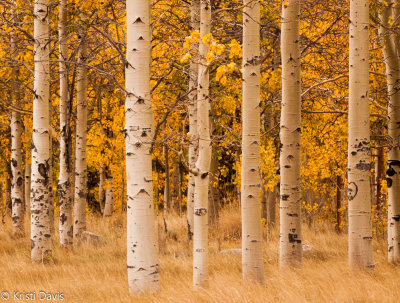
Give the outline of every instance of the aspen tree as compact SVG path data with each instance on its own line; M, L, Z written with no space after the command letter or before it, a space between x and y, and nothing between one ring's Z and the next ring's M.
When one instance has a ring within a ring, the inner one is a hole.
M11 189L12 211L12 219L13 235L17 237L24 235L24 181L22 169L22 145L21 138L23 130L21 115L18 111L14 110L12 112L10 125L11 133ZM16 34L14 30L11 33L11 55L14 62L13 63L12 73L13 81L11 96L14 107L19 108L20 104L17 81L18 79L19 69L16 62L18 55L18 51L16 43ZM14 19L16 17L14 11Z
M243 278L263 283L264 279L264 270L262 248L261 207L261 186L260 163L260 50L260 2L252 0L244 0L243 19L243 90L242 119L243 123L242 142L241 195L242 231L242 268Z
M67 67L68 51L66 26L67 16L67 0L61 0L59 4L59 21L58 25L59 31L59 48L60 90L60 168L60 172L57 189L59 200L60 213L59 222L59 230L60 244L65 247L69 247L72 246L73 240L73 223L72 210L73 206L71 182L71 149L70 110L68 88L68 74Z
M189 89L190 93L188 97L189 123L190 142L189 143L189 167L194 169L198 154L197 118L197 92L198 68L198 64L194 59L190 63L189 82ZM195 180L195 176L191 170L189 174L187 200L187 215L188 235L189 241L192 240L193 234L194 206ZM191 27L192 31L200 31L200 0L192 0L190 8L191 14ZM198 43L191 46L193 51L198 47Z
M299 38L300 6L300 0L289 0L283 2L282 7L281 43L282 61L282 100L280 132L281 147L280 162L280 266L297 266L302 264L301 206L300 179L300 144L301 122L301 70Z
M24 185L25 205L26 215L27 217L30 213L30 200L31 182L31 164L26 162L28 161L26 159L25 168L25 178Z
M159 290L160 286L156 248L156 242L154 224L153 191L151 145L154 134L154 119L152 110L150 80L151 48L151 1L137 0L128 0L127 5L127 48L125 68L126 82L125 125L126 165L127 195L127 261L128 281L130 293L155 292Z
M204 40L210 34L211 16L211 4L210 0L201 0L200 7L200 32L201 40L199 46L200 63L198 67L197 111L197 131L199 139L199 152L196 164L197 175L195 179L194 225L193 250L193 284L195 288L203 288L208 286L208 197L209 175L211 160L211 145L210 134L209 111L209 69L206 57L208 52L209 47Z
M349 204L348 208L349 224L349 267L354 268L358 267L365 268L373 268L372 241L371 214L370 187L370 135L369 96L368 92L369 84L369 0L350 0L350 4L349 67L349 118L348 161L348 194Z
M114 198L113 181L113 177L110 171L107 175L107 186L105 194L105 202L104 213L104 217L107 217L112 216L114 205Z
M33 126L32 139L31 189L31 260L37 262L47 261L51 256L51 237L49 211L50 211L49 188L50 161L49 146L50 139L49 118L49 85L50 81L49 74L49 4L48 0L36 0L34 4L34 63L35 67L34 74Z
M381 25L380 30L383 46L382 50L386 66L386 73L389 99L388 108L388 133L390 140L388 155L387 185L388 187L388 261L391 263L399 263L400 261L400 163L400 130L398 126L400 123L400 93L399 89L400 73L400 61L399 36L391 32L389 21L394 20L396 25L398 24L399 10L397 1L391 1L389 5L385 5L384 1L381 1L384 5L381 17ZM392 6L397 2L397 6Z
M79 33L80 41L78 55L77 78L77 109L76 132L75 163L75 172L74 213L73 236L79 243L83 231L86 231L86 215L87 193L87 152L86 154L87 146L87 40L86 33L82 25Z

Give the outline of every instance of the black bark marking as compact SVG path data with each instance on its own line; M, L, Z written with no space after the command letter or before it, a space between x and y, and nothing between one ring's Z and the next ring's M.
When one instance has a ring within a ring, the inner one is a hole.
M35 246L35 243L31 238L31 248L32 250Z
M348 197L349 201L351 201L357 196L358 192L358 187L355 182L350 182L348 186Z
M290 196L290 195L285 194L281 196L281 199L284 201L288 201L288 200Z
M60 217L60 221L61 225L65 225L63 224L67 221L67 217L63 212Z
M387 183L387 187L389 188L393 185L391 184L393 183L391 178L386 178Z
M209 172L206 172L201 174L201 178L204 179L208 176Z
M391 167L390 166L386 173L389 177L391 177L395 175L396 173L396 171Z
M23 182L23 181L22 177L18 177L17 180L16 184L17 182L17 186L22 186Z
M14 159L12 159L11 162L13 167L16 167L17 165L17 161Z
M300 245L301 241L301 240L296 238L298 238L298 235L297 234L293 234L289 233L288 235L289 243L299 243Z
M207 214L207 209L203 208L199 208L201 209L196 209L195 211L195 215L198 216L202 216L206 214Z
M43 185L47 186L49 182L49 178L48 174L49 168L49 164L46 160L46 164L42 163L41 162L38 166L38 170L39 174L43 177Z
M400 215L395 215L397 216L394 216L391 218L397 222L399 222L400 220Z
M290 217L297 217L300 216L296 213L288 213L286 214Z
M362 170L369 171L371 168L371 164L369 163L365 163L364 161L360 161L357 165L356 163L356 168L360 170Z

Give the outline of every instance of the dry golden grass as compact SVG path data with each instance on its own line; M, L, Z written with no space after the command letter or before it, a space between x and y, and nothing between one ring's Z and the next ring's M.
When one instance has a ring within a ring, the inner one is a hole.
M217 250L240 246L240 216L236 208L222 212L218 229L212 231L210 238L210 288L204 291L192 291L192 262L187 243L185 218L174 216L168 217L168 227L170 231L168 239L161 241L160 268L162 291L157 294L130 297L128 293L126 268L125 217L117 214L111 219L104 221L100 218L92 215L88 217L88 230L104 236L109 240L108 245L102 247L86 246L75 248L73 252L65 252L54 242L53 263L46 265L31 264L30 258L29 238L15 240L10 238L10 220L0 227L0 290L27 292L32 291L63 292L65 302L231 302L400 302L400 267L388 265L386 261L386 245L382 240L374 242L374 252L376 268L373 272L352 272L347 267L347 240L345 235L338 235L331 231L320 231L316 233L305 228L303 236L304 242L313 246L314 250L304 255L304 267L298 270L278 269L278 230L271 231L270 241L264 243L264 252L266 284L262 285L241 282L241 258L236 255L220 255ZM165 238L162 228L160 234ZM163 226L159 217L159 225Z

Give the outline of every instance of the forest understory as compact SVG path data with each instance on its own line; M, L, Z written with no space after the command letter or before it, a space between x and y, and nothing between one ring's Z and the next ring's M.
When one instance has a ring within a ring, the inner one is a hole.
M226 302L398 302L400 295L400 268L387 263L386 239L373 239L374 251L375 269L371 271L351 271L347 263L347 233L337 234L331 227L316 224L312 229L303 223L303 243L311 246L311 251L304 251L304 263L301 269L279 268L279 228L274 228L267 234L267 227L263 226L265 279L265 285L243 282L241 271L241 256L234 252L221 254L221 251L241 247L241 228L239 207L226 207L221 213L218 225L210 229L209 256L210 286L207 290L197 291L192 289L192 250L188 247L186 216L168 215L167 220L168 233L165 233L162 214L158 215L158 241L161 289L160 293L129 296L126 266L126 214L115 213L113 217L105 219L93 214L88 215L88 231L104 236L107 240L106 244L97 245L89 244L74 248L73 254L60 248L57 235L53 240L53 258L49 265L33 264L30 259L29 234L25 238L17 239L11 238L9 217L5 217L0 229L0 280L3 291L36 292L36 297L41 290L53 293L62 293L65 302ZM26 221L27 232L30 226Z

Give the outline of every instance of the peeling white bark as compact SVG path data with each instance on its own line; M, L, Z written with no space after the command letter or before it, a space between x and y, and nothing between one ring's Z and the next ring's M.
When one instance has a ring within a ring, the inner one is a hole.
M57 189L59 200L60 213L59 216L59 230L60 244L64 247L71 247L73 243L73 219L72 212L73 206L71 182L72 161L71 152L70 112L68 86L68 74L66 62L68 58L67 31L66 29L67 15L67 0L60 0L59 7L59 53L60 85L60 129L61 133L60 138L60 172Z
M32 142L31 187L31 260L37 262L47 261L51 256L51 240L49 210L50 212L49 185L50 180L49 173L50 162L49 145L50 140L49 119L49 86L50 82L49 73L49 25L48 21L49 11L49 4L48 0L36 0L34 7L34 61L35 65L34 76L33 124Z
M197 118L197 93L198 69L198 64L193 59L190 63L189 80L189 91L191 91L188 97L189 123L190 142L189 143L189 168L194 169L198 154ZM194 173L189 172L187 203L187 214L188 236L189 241L191 241L193 236L194 206L195 178ZM200 0L192 0L190 9L191 11L191 27L192 31L200 31ZM192 45L192 51L198 48L198 44Z
M74 207L73 238L79 243L83 231L86 231L86 221L87 187L87 156L86 152L87 146L87 48L86 33L82 27L80 34L80 45L78 53L77 82L77 109L76 132L75 167L75 186Z
M370 133L369 96L368 92L369 84L369 0L350 0L350 34L349 57L350 61L349 68L349 118L348 161L348 194L349 204L348 208L349 224L349 266L352 268L373 268L371 213L370 186Z
M210 134L209 111L209 69L206 58L209 47L200 41L199 52L201 64L199 64L198 73L197 108L197 130L199 138L199 154L196 163L196 168L199 172L195 179L194 223L193 250L193 282L194 288L203 288L208 287L208 195L209 175L211 160L211 145ZM200 33L202 37L210 33L211 21L211 4L210 0L201 0L200 9Z
M160 286L156 248L156 242L154 224L153 190L152 169L152 160L150 150L152 140L154 133L154 120L151 101L150 74L151 54L151 0L127 0L127 47L125 72L126 78L125 131L126 159L127 201L127 261L128 281L130 293L155 292L159 290Z
M289 0L282 3L281 49L282 51L282 100L280 134L281 145L280 160L280 175L281 179L280 192L280 266L298 266L302 264L302 245L301 218L300 167L301 159L300 148L301 126L301 64L299 40L300 6L300 0Z
M264 269L262 247L261 206L261 186L260 163L260 50L260 2L252 0L244 0L243 19L243 89L242 117L243 122L242 141L241 195L242 231L242 269L243 279L263 283L264 279Z

